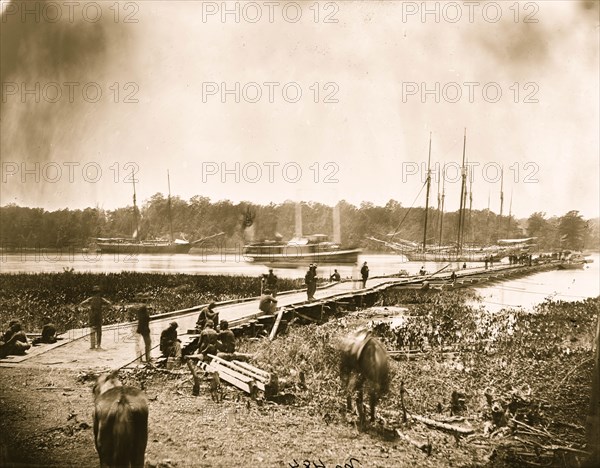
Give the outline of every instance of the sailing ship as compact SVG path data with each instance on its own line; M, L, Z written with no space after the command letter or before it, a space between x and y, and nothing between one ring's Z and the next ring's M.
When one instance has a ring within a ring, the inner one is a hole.
M139 240L139 223L138 210L136 202L135 180L132 173L133 189L133 200L134 222L135 230L131 238L96 238L96 244L98 249L102 253L137 254L187 254L193 247L213 238L218 237L224 234L223 232L191 242L187 240L174 238L172 222L171 209L170 178L167 172L169 196L168 197L168 214L170 230L170 239Z
M461 175L461 193L459 213L458 237L455 245L441 245L441 241L443 233L443 215L445 196L445 177L442 176L444 187L440 198L438 185L439 236L440 242L439 246L427 246L427 239L430 189L431 185L431 171L430 167L432 138L430 132L426 187L426 196L425 215L423 231L423 240L420 246L414 242L403 240L395 242L391 239L386 241L370 237L369 239L383 244L406 257L410 261L453 262L473 262L500 261L505 255L498 246L476 247L464 247L464 235L466 220L467 189L466 184L467 172L465 168L466 142L466 129L465 129L463 145L463 153ZM472 208L472 186L469 196L469 221Z
M453 262L485 262L486 260L496 262L501 260L505 255L499 253L495 247L477 248L462 248L462 254L457 254L457 247L447 247L448 250L444 250L421 252L405 252L404 254L409 261Z
M346 248L341 245L341 236L339 218L339 204L334 209L334 240L330 241L328 236L324 234L302 235L302 227L301 206L297 202L295 214L295 236L286 243L280 239L250 242L244 246L243 254L246 261L280 267L296 267L312 263L321 264L356 264L361 250L357 248Z

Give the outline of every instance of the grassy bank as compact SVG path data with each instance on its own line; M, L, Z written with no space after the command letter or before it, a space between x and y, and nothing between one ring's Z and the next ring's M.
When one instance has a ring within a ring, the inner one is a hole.
M582 460L577 453L542 447L556 446L585 449L584 423L589 403L591 371L591 338L600 302L600 298L575 303L545 302L531 313L506 311L491 315L466 303L473 298L467 290L454 293L403 294L391 293L381 299L383 305L407 305L409 314L401 327L392 329L382 320L381 310L371 309L341 315L325 324L301 326L291 323L286 334L271 342L267 339L239 341L240 351L254 353L253 365L278 373L283 391L294 395L294 404L279 404L253 399L223 382L224 400L218 404L211 399L209 379L203 379L199 397L192 396L192 380L186 368L173 374L147 368L121 373L123 381L143 388L150 399L150 434L147 452L148 466L174 467L203 466L306 466L304 459L313 461L310 466L344 466L352 458L361 462L351 466L378 467L477 467L540 466L575 467ZM4 369L0 387L0 462L29 465L90 466L97 464L91 429L91 381L89 373L78 374L72 370L24 369ZM375 424L366 432L357 431L355 416L345 414L345 396L340 385L336 343L349 332L367 324L393 354L411 349L424 350L419 356L391 361L392 381L390 392L381 400L378 411L409 437L430 442L432 449L429 456L403 440L388 438ZM473 436L456 438L452 435L417 423L401 422L401 384L404 388L404 404L408 413L436 418L465 418L474 429ZM496 421L487 396L502 407L504 421ZM461 396L453 402L453 393Z
M211 276L180 274L141 273L131 272L98 274L94 273L75 273L67 271L62 273L15 274L0 274L0 323L3 331L11 319L19 319L27 332L33 332L41 329L43 317L48 316L57 326L59 331L87 326L87 311L73 307L91 295L93 286L97 285L101 287L103 296L112 302L113 306L104 312L104 324L133 320L126 306L134 302L137 293L147 293L151 298L150 302L156 314L203 304L211 300L219 301L260 295L260 283L258 278L242 276ZM279 291L300 288L302 280L279 279Z
M249 344L247 351L257 353L258 366L276 371L311 414L318 414L329 421L342 421L339 414L345 398L339 381L336 341L350 330L368 324L391 352L425 351L415 357L392 362L392 384L390 392L381 402L381 414L396 421L401 413L401 383L404 389L404 403L408 413L438 417L458 416L466 418L475 429L477 444L461 443L434 430L406 424L403 431L422 440L430 439L437 454L454 453L457 459L470 458L475 466L535 466L539 462L551 466L577 466L580 461L573 453L548 453L533 444L583 447L585 443L584 425L589 405L592 363L592 345L600 298L576 302L544 302L529 312L503 311L494 315L465 304L473 295L468 292L421 294L421 300L412 292L388 295L382 302L387 304L408 305L395 300L409 298L408 316L402 326L393 329L374 312L363 311L331 321L321 326L312 325L292 328L288 336L275 342L263 341L258 344ZM524 424L551 436L515 443L515 435L527 440L526 430ZM305 386L298 380L301 374L306 375ZM498 408L502 409L501 419L497 413ZM495 462L488 458L494 452Z

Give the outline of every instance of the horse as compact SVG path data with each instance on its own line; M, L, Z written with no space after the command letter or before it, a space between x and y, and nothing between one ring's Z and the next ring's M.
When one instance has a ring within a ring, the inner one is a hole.
M359 416L360 427L364 429L365 417L363 403L363 388L366 383L369 391L370 415L370 422L375 421L375 407L380 397L389 391L389 373L388 354L385 348L378 339L373 336L370 331L362 329L347 336L340 346L341 355L340 360L340 373L342 384L347 394L347 410L352 411L352 393L358 392L356 403Z
M118 370L109 374L98 377L93 389L95 405L93 416L93 425L95 446L99 456L101 467L143 467L145 462L145 453L148 435L148 402L142 391L136 388L122 385L117 376Z

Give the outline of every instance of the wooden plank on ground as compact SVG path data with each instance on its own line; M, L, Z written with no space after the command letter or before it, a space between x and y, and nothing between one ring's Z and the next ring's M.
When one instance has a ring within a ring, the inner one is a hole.
M212 366L219 369L219 372L227 373L243 381L255 381L257 387L264 391L265 384L268 383L268 379L264 377L260 376L249 370L237 365L232 362L226 361L212 355L208 355L214 359L211 363Z
M245 362L234 360L233 363L239 366L247 369L252 372L258 376L262 376L264 378L270 380L271 376L271 374L270 373L249 364Z
M218 372L221 379L248 393L252 393L253 385L238 379L231 375L219 372L210 364L204 363L200 363L201 367L207 372Z
M245 375L234 370L230 368L225 367L218 363L211 363L211 367L217 371L220 376L228 375L242 382L249 383L254 382L258 388L264 391L264 383L257 381L253 378L251 376Z
M252 382L255 383L256 387L263 391L265 390L265 386L264 382L257 380L251 376L246 375L235 370L224 366L218 363L211 363L211 366L218 371L220 376L227 375L231 376L242 382L248 383Z

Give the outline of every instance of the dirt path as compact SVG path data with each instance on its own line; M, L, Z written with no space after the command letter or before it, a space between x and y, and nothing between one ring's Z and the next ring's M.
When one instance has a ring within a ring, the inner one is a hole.
M145 391L149 399L150 413L148 446L146 452L147 467L304 467L307 459L312 467L386 467L403 468L447 466L447 452L441 451L431 457L397 440L389 441L373 430L366 433L358 431L353 423L346 421L339 409L276 405L266 401L259 405L235 389L225 386L223 402L216 403L210 399L208 380L203 380L199 398L191 395L192 384L183 376L157 374L145 377ZM69 467L98 466L98 460L93 443L91 381L81 381L81 373L67 369L11 369L3 369L0 384L0 466L46 466ZM459 449L451 458L460 465L473 460L471 453Z

